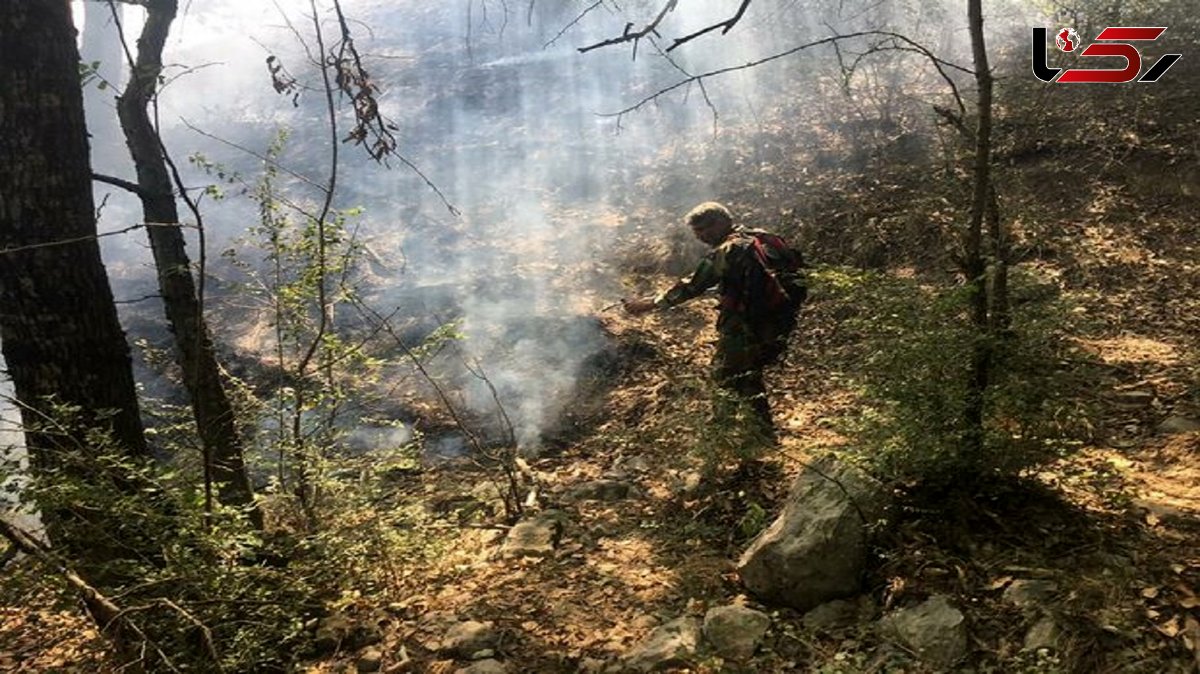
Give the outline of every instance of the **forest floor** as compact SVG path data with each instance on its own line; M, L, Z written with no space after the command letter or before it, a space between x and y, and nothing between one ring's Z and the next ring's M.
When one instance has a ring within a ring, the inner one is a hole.
M497 655L518 672L585 672L627 652L656 626L680 616L735 601L757 606L738 584L733 564L753 534L772 519L792 479L806 460L845 445L836 421L853 409L854 396L821 358L822 342L837 337L836 313L815 300L787 360L769 377L782 436L780 449L752 474L734 473L728 464L706 474L695 451L708 402L702 393L713 340L712 309L701 304L643 319L608 316L605 327L632 361L615 384L593 430L566 448L530 464L544 490L541 504L565 512L565 530L555 554L539 560L499 558L502 530L464 528L444 552L409 570L395 596L382 653L397 654L402 646L420 670L451 672L465 664L438 656L438 645L447 628L458 620L493 621L503 635ZM952 517L916 509L902 514L894 535L880 547L857 624L826 632L807 629L797 613L764 607L775 619L766 647L749 663L726 663L714 658L698 664L695 671L918 672L924 666L878 636L873 623L882 612L940 593L952 596L971 626L974 671L1186 672L1200 664L1200 626L1196 621L1200 565L1200 432L1164 434L1156 430L1189 385L1180 343L1154 336L1132 334L1088 341L1088 346L1111 370L1108 391L1098 392L1097 440L1030 480L984 502L963 502ZM638 496L611 501L570 499L571 487L603 477L633 481ZM1016 608L1001 599L1006 586L1019 579L1051 580L1057 590L1032 610ZM1061 628L1060 649L1049 657L1021 651L1025 635L1045 615ZM461 471L424 474L423 490L464 495ZM352 659L322 665L317 671L341 671ZM688 482L703 474L701 488Z
M1144 297L1123 304L1107 297L1084 310L1097 313L1112 330L1079 339L1105 371L1102 389L1088 392L1096 406L1094 439L1068 458L986 500L905 510L878 548L856 622L836 629L811 629L797 612L760 606L740 588L733 564L752 536L773 518L794 476L810 458L845 447L838 420L853 412L856 397L824 352L836 347L840 312L815 293L785 361L768 375L782 446L749 473L713 457L706 471L699 441L708 411L706 373L714 339L711 303L700 301L674 311L634 319L613 312L601 318L621 363L574 436L527 463L540 491L535 510L562 512L563 532L554 553L542 558L504 558L498 553L506 531L488 494L489 473L469 464L448 464L411 474L402 488L407 497L424 503L421 543L404 559L377 560L390 568L390 584L347 599L341 609L354 620L378 626L383 671L452 672L467 665L438 651L447 629L460 620L492 621L500 632L494 654L514 672L600 671L663 622L736 601L759 607L774 618L766 643L752 660L739 664L703 659L693 671L921 672L929 669L877 633L879 615L936 593L950 596L970 625L972 672L1188 672L1200 665L1200 432L1171 432L1159 426L1170 417L1195 418L1191 344L1167 322L1160 322ZM7 671L103 671L99 635L83 618L26 588L5 587L25 600L0 606L0 669ZM1003 599L1005 588L1019 579L1052 580L1054 590L1033 607L1018 608ZM604 477L634 485L625 499L572 499L571 488ZM1058 651L1041 655L1021 650L1029 629L1049 615L1059 631ZM354 671L362 650L345 649L310 666L313 672ZM642 288L661 287L668 277L650 275L633 280ZM1171 287L1195 287L1197 278L1163 275ZM1138 306L1136 316L1111 314L1126 306Z
M715 339L712 302L701 300L672 311L632 319L616 311L599 314L616 360L612 371L589 385L589 398L571 415L576 428L563 433L525 470L539 488L531 512L560 512L563 529L554 551L541 558L505 558L499 553L507 530L492 487L495 473L468 462L443 464L403 474L392 500L410 505L411 542L393 558L361 560L387 579L345 596L337 608L353 622L372 626L375 643L352 649L349 642L307 667L312 672L353 671L366 650L378 651L382 671L452 672L468 664L439 650L448 628L461 620L492 621L500 637L493 650L512 672L601 671L667 620L739 601L773 616L766 643L748 663L701 659L693 671L918 672L931 670L878 633L878 616L936 594L947 595L965 615L971 633L969 672L1189 672L1200 668L1200 431L1171 429L1172 422L1200 419L1195 335L1200 334L1200 273L1186 217L1126 232L1095 213L1083 221L1065 223L1056 240L1063 254L1050 270L1088 318L1089 332L1072 336L1100 372L1092 388L1077 392L1093 409L1091 437L1069 456L1016 484L999 486L988 498L901 509L889 533L878 541L856 621L835 629L811 629L795 611L758 605L739 585L733 565L752 537L774 518L794 478L809 459L847 448L842 422L856 413L857 396L834 354L849 337L839 327L853 307L839 307L815 288L785 361L768 372L781 446L751 470L738 471L706 430L709 402L707 370ZM14 575L0 586L0 671L106 671L103 643L94 627L73 609ZM1051 590L1030 607L1013 606L1004 590L1021 580L1051 581ZM633 487L619 498L577 499L572 490L602 477ZM1049 618L1058 632L1056 650L1040 654L1022 649L1031 630ZM627 284L644 293L667 286L669 275L633 265Z

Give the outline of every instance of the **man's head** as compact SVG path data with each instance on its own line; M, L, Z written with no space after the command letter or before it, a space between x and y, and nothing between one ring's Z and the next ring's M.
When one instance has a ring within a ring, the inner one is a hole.
M691 229L696 238L708 245L713 246L723 241L733 228L733 217L727 208L718 202L705 202L692 209L685 217L685 221Z

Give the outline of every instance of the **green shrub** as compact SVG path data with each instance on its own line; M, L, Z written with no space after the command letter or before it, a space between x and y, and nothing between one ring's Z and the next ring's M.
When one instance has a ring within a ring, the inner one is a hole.
M849 427L864 449L863 458L884 477L903 483L942 486L976 484L1002 476L1014 476L1059 457L1076 444L1073 439L1084 428L1086 415L1077 398L1083 384L1080 369L1071 365L1083 360L1067 336L1076 315L1054 285L1029 272L1014 272L1010 281L1014 309L1011 328L995 338L980 334L970 323L967 291L962 287L935 286L895 275L827 268L813 276L833 304L854 308L854 316L841 324L855 344L847 366L862 395L863 407ZM980 339L990 340L993 367L984 400L983 452L973 451L965 413L972 355Z

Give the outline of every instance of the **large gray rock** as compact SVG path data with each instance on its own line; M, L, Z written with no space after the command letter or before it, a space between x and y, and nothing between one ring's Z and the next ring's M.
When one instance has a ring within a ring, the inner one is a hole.
M964 658L968 650L968 635L964 615L943 596L934 596L919 605L897 611L885 617L882 622L884 630L900 644L931 665L943 669L948 669Z
M684 666L695 658L701 636L701 626L698 620L687 615L658 627L623 658L624 668L638 672L658 671L672 667Z
M859 590L868 555L868 528L881 520L889 500L886 489L857 469L826 456L807 467L797 480L781 515L755 539L739 560L738 569L745 587L764 601L806 611L830 600L856 594Z
M770 624L770 618L765 613L740 605L730 605L711 608L705 615L703 626L704 635L717 654L730 660L745 660L752 656L762 641Z

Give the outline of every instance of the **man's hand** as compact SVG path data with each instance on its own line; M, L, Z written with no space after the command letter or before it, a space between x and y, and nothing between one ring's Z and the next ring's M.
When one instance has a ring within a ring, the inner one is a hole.
M643 314L651 311L656 308L656 304L652 298L634 298L622 300L622 304L624 309L628 314L635 315Z

